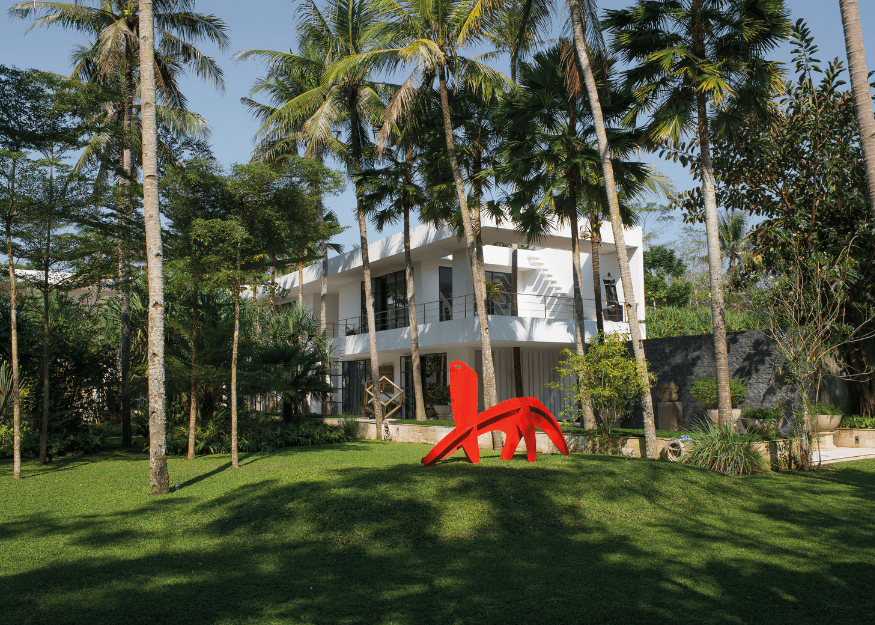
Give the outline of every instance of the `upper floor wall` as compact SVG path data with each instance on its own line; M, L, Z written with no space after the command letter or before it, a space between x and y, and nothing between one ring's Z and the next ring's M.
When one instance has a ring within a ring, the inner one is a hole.
M519 250L517 296L511 302L510 276L512 269L512 248L491 245L496 242L527 244L513 228L485 221L483 229L485 271L490 282L501 284L504 295L491 298L490 314L509 314L514 303L519 317L572 318L573 280L570 230L566 228L537 242L538 250ZM411 230L411 250L418 324L472 315L474 308L473 286L467 250L453 230L422 225ZM399 233L369 244L371 273L381 318L376 321L379 330L406 324L403 233ZM328 323L343 325L342 334L351 330L361 333L363 271L359 249L329 259L326 310ZM623 301L624 297L612 231L609 222L600 229L603 242L599 256L602 297L607 307L610 300ZM643 253L640 227L624 231L636 301L643 302ZM589 240L581 240L582 288L585 318L595 319L595 310L591 246ZM322 263L317 263L304 270L303 290L305 305L318 313L321 302ZM280 287L289 291L287 301L296 301L298 294L298 272L278 277ZM605 280L616 288L616 293L605 292ZM643 319L644 307L642 303L638 308L639 319Z

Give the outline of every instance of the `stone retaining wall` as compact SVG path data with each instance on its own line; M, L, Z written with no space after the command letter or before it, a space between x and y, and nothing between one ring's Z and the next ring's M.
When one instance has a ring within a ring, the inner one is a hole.
M436 444L453 429L449 427L411 424L398 424L388 419L383 425L388 436L383 439L395 442L416 443L432 445ZM645 442L643 437L619 437L615 437L619 444L617 452L628 457L639 458L645 456ZM591 453L591 443L586 435L565 432L564 436L570 453ZM783 441L771 442L765 441L756 444L760 452L771 465L777 464L779 455L783 452ZM536 453L559 453L558 449L543 431L536 430ZM359 419L359 428L358 439L376 440L376 423L371 420ZM492 449L491 433L480 435L478 441L480 449ZM664 458L670 438L657 437L659 456ZM524 442L521 441L516 453L525 453ZM326 419L327 422L339 423L340 419Z

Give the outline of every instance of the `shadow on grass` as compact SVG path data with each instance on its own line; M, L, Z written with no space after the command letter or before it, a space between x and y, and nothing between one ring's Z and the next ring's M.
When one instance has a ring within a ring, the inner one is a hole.
M528 465L519 455L507 464L488 457L480 467L453 461L429 470L414 464L332 469L325 478L290 483L268 478L235 487L209 500L174 495L122 513L84 515L62 520L42 514L23 519L0 531L2 538L59 540L93 549L79 558L48 557L29 571L3 573L5 617L9 622L104 623L470 623L857 623L869 621L875 609L872 505L830 505L853 489L872 496L872 471L800 476L790 496L780 497L787 484L768 477L742 481L665 463L574 456L549 466ZM156 522L161 514L198 521L175 531L172 520ZM860 557L833 553L844 545L861 546ZM229 467L225 464L185 485L216 476Z

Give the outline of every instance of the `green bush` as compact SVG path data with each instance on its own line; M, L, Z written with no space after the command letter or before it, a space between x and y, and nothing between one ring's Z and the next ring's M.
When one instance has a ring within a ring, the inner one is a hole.
M843 410L839 407L832 404L826 405L819 403L811 408L811 415L830 415L834 416L843 414Z
M433 404L440 405L447 405L451 403L451 394L448 386L436 386L428 391L427 396L428 400Z
M47 452L49 457L62 456L72 453L80 453L89 454L100 450L105 443L106 437L104 430L98 426L83 426L65 435L50 432L47 441ZM38 429L31 426L26 420L22 419L20 431L21 435L21 452L22 458L33 458L39 456L40 434ZM13 426L11 422L0 424L0 458L13 457L13 439L14 433Z
M341 419L341 429L347 439L352 440L357 438L358 436L360 425L356 418L352 417L348 418Z
M716 407L718 402L717 387L717 383L715 378L694 378L690 388L690 394L701 404L705 407ZM747 391L741 379L731 378L729 381L732 406L734 408L741 404L747 396Z
M731 425L720 426L712 423L708 423L695 429L690 433L693 439L690 450L686 454L685 462L731 476L756 474L765 471L765 461L756 448L757 437L750 434L737 434Z
M713 333L713 327L710 306L692 307L678 307L666 306L654 309L649 307L646 312L646 322L647 338L662 338L680 336L695 336ZM725 312L727 332L754 330L764 327L757 316L751 313L728 307Z
M844 417L841 421L840 427L845 428L875 429L875 417L864 417L857 415L849 415Z
M296 423L287 423L259 413L247 414L238 415L238 451L243 452L268 452L287 447L340 443L351 439L340 426L330 425L319 419L310 419ZM195 429L196 454L202 455L230 453L230 414L224 410L218 410L211 421ZM182 455L187 454L188 444L188 425L179 425L168 429L168 453ZM137 439L136 446L145 451L148 447L148 437Z
M747 419L761 419L767 421L779 421L784 418L784 414L780 409L772 408L754 408L750 409L744 409L741 414L741 417Z

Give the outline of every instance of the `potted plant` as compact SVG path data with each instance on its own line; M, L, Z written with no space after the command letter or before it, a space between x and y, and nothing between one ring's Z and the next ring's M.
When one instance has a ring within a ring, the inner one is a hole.
M449 386L436 386L428 391L427 398L433 405L433 407L438 416L444 417L451 415L451 396Z
M839 425L843 417L842 409L832 404L828 406L819 403L811 408L812 422L812 428L815 432L822 433L826 433L833 432Z
M780 408L754 408L752 409L746 409L741 412L741 423L748 432L762 434L772 434L778 431L785 419L783 412Z
M717 383L715 378L694 378L690 388L690 394L705 408L709 417L714 423L718 423L718 413L717 406L718 402L717 389ZM744 401L747 395L747 391L741 379L733 378L729 380L732 409L732 422L735 423L741 416L741 409L737 407Z

